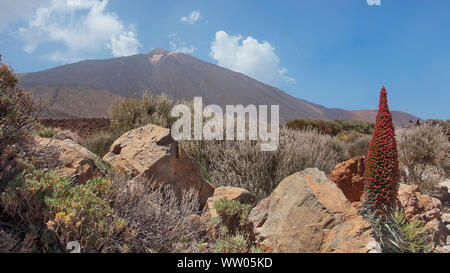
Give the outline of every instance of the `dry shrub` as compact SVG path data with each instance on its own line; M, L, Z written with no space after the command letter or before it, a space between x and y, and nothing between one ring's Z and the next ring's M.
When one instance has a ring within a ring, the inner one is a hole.
M21 227L14 226L9 223L0 223L0 253L32 253L35 249L34 244L36 240L35 236L31 233L26 233L26 230L19 228ZM1 220L6 220L5 218Z
M93 135L86 138L81 142L82 145L95 154L101 158L103 158L103 156L107 154L111 146L115 140L115 138L110 132L106 132L103 131L95 133Z
M113 184L116 190L115 209L118 216L125 219L128 223L129 227L133 229L136 236L130 246L133 252L142 252L146 253L153 252L187 252L195 243L199 238L202 231L201 225L195 227L189 223L188 217L199 213L198 193L193 189L183 192L181 200L178 199L176 194L170 186L154 188L150 181L142 180L128 181L125 177L117 176L113 179Z
M426 123L419 126L397 129L396 133L396 137L398 145L398 149L399 161L403 178L405 184L415 184L420 186L422 192L427 194L431 193L436 184L446 177L446 170L450 164L448 154L450 148L450 144L447 139L441 127Z
M371 138L371 136L362 136L349 143L345 143L345 149L344 160L347 160L354 157L366 155L367 156L370 144Z
M174 104L173 100L164 94L156 96L148 92L144 92L141 98L135 95L128 98L115 102L110 109L110 126L113 133L117 137L131 130L148 124L152 124L167 128L169 128L176 119L171 117L170 113Z
M343 131L336 135L337 138L348 143L353 142L360 137L366 135L356 131Z
M260 144L256 141L184 141L182 145L186 152L198 161L202 175L216 186L234 186L244 188L255 194L258 199L265 198L272 192L282 179L294 173L314 166L327 173L339 162L340 156L333 146L331 136L323 135L314 130L299 131L282 128L280 132L280 140L278 149L273 152L264 152L260 150Z
M14 235L7 232L1 229L0 230L0 253L5 253L14 252L14 251L16 247L20 242Z

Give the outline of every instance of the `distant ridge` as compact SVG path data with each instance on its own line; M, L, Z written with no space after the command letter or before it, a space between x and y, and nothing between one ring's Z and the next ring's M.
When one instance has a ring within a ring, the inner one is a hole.
M294 97L279 89L260 82L245 75L206 62L186 54L169 52L161 47L144 54L101 60L88 60L72 64L65 65L39 72L19 74L19 84L27 91L32 92L35 98L45 101L47 106L43 113L43 117L59 118L79 118L106 117L110 105L118 99L134 94L140 95L145 89L155 94L165 93L176 99L191 99L195 96L201 96L205 104L242 104L271 105L278 104L280 108L280 118L284 121L300 118L361 120L374 121L376 114L376 110L363 110L349 111L341 109L331 109ZM395 125L400 126L408 124L409 120L415 120L419 118L404 112L392 111Z

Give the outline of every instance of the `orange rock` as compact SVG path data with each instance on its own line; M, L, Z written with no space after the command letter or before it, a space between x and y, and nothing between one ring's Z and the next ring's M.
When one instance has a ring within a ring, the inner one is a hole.
M336 166L329 174L329 179L336 183L337 186L342 190L344 194L350 202L356 202L360 201L363 193L364 187L365 156L360 156L341 163Z

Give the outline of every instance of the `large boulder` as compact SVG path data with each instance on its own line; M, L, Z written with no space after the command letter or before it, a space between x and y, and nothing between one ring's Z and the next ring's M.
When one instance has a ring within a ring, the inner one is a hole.
M39 169L47 169L55 171L61 176L68 177L76 184L83 184L89 180L96 177L103 176L103 172L98 168L95 162L97 156L82 146L69 139L64 140L53 138L43 138L35 135L32 151L32 155L35 159L35 166Z
M228 186L216 188L212 197L208 198L207 203L205 209L205 215L209 217L217 217L218 215L215 209L214 205L216 201L226 198L229 200L234 200L238 201L242 204L247 204L254 205L256 202L256 198L253 194L246 190L241 188Z
M321 252L356 252L365 253L374 250L367 245L374 242L372 225L361 217L342 192L325 174L317 169L307 169L301 172L296 173L284 179L269 197L261 201L256 207L251 210L249 218L253 225L256 238L265 252L298 253Z
M446 232L444 223L442 221L441 212L442 206L441 202L437 199L421 193L417 185L412 185L400 184L398 194L398 200L404 211L407 221L419 221L425 225L433 240L435 246L445 245L446 241Z
M343 192L344 194L350 202L359 202L363 193L364 187L365 156L359 156L346 161L339 164L330 172L329 177Z
M157 187L161 185L171 185L180 198L184 190L195 189L198 193L201 206L205 205L208 198L212 196L214 192L214 187L205 179L200 175L199 168L196 162L186 154L179 144L171 137L169 129L150 124L134 130L129 131L116 140L112 145L109 152L104 156L104 160L116 167L122 168L135 175L151 180L153 184Z

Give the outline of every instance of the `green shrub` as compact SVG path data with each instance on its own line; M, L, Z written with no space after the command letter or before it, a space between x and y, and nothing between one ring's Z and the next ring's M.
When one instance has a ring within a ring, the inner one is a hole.
M89 150L101 158L108 153L111 146L115 140L115 138L110 132L106 132L102 131L98 132L87 138L82 141L81 144Z
M41 123L37 122L36 121L35 126L36 124L35 129L36 134L40 136L40 137L47 138L51 138L55 136L55 134L53 130L42 125Z
M167 128L170 128L172 124L176 121L176 118L172 118L170 115L174 101L164 94L156 96L148 92L144 92L141 98L134 95L126 99L120 100L114 103L110 108L110 127L114 136L117 137L121 136L122 134L131 130L148 124L152 124Z
M128 230L126 223L123 219L114 217L114 211L109 202L112 194L110 182L108 178L99 178L93 179L82 185L71 186L70 181L54 173L34 170L21 175L9 183L7 190L2 195L0 201L5 213L17 222L28 228L28 232L36 234L36 241L35 249L39 252L64 252L68 242L75 241L80 242L81 252L98 252L121 251L121 247L132 237L132 233Z
M258 252L259 248L255 244L255 242L251 241L249 237L251 233L250 229L252 228L248 221L248 216L253 205L246 204L242 204L238 201L234 200L228 200L226 197L216 201L215 200L214 207L218 215L217 217L211 218L210 222L216 231L217 237L214 243L213 251L217 253L237 253Z
M335 135L335 136L342 132L347 131L354 131L363 134L372 134L374 126L373 122L360 121L356 120L355 121L341 120L324 120L302 119L296 119L286 123L286 127L292 129L300 130L304 130L313 128L324 134Z
M290 129L303 130L311 129L315 129L319 131L320 133L325 134L334 134L333 127L333 123L330 121L321 120L303 119L295 119L297 120L293 120L286 123L286 127Z
M108 162L103 160L102 158L98 157L94 157L93 159L95 164L103 173L107 175L111 175L113 171L114 167Z
M247 204L242 204L238 201L234 200L228 200L225 196L225 198L219 200L215 202L214 207L218 214L221 218L224 224L230 232L234 234L238 230L240 226L244 226L246 222L248 216L252 207L251 205Z
M248 251L247 242L246 238L242 235L241 234L238 234L234 235L227 235L217 240L214 248L214 252L217 253L247 253Z

